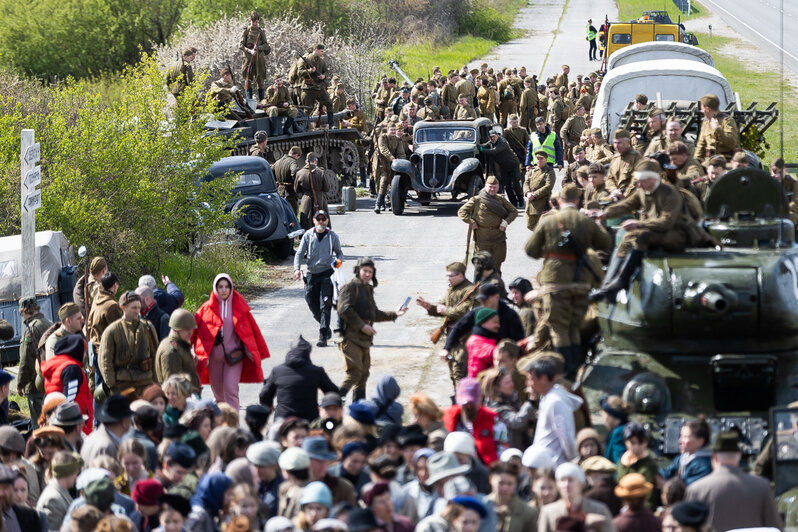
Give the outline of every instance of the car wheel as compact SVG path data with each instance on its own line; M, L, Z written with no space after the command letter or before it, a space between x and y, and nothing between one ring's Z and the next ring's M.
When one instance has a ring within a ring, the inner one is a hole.
M477 195L484 185L483 178L479 175L473 175L470 179L467 193L469 198Z
M286 238L279 240L270 242L268 245L274 255L280 260L284 260L290 256L293 250L293 246L294 242L293 239Z
M240 199L233 205L233 209L239 211L240 215L235 224L238 230L255 240L261 240L267 238L272 235L276 229L278 224L278 216L272 212L269 203L261 197L245 197Z
M404 211L405 205L406 193L402 184L402 179L400 175L394 175L391 186L391 199L392 211L394 215L402 215Z

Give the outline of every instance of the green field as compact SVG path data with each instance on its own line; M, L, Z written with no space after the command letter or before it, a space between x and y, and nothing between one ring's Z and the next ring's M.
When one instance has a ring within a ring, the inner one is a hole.
M397 45L389 49L386 53L386 60L396 59L400 66L411 79L419 77L429 79L433 66L440 66L444 76L449 69L459 68L473 59L484 56L498 43L494 41L478 37L468 36L463 36L444 46L437 45L430 43L425 43L414 45ZM396 74L391 72L392 76Z
M618 0L619 20L626 21L636 19L640 17L643 11L660 11L664 10L668 12L672 20L676 21L680 16L682 21L702 16L706 14L705 9L696 2L692 2L691 14L689 17L681 13L672 0L663 0L659 1L645 0Z

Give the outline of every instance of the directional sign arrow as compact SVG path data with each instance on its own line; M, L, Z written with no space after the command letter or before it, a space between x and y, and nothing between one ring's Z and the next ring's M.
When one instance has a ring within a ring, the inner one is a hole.
M37 166L32 169L26 173L24 180L24 184L28 189L32 189L41 183L41 166Z
M24 155L24 161L28 164L34 164L40 160L40 143L35 143L27 148Z
M35 190L27 195L24 201L23 206L26 212L36 211L35 210L41 207L41 190Z

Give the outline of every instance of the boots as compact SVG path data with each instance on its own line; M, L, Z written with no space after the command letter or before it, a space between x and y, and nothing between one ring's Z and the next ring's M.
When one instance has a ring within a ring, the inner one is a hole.
M376 181L374 176L373 175L369 181L369 188L370 196L372 197L376 197L377 193L376 186Z
M380 214L382 209L384 209L385 205L385 194L378 194L377 197L375 204L374 212L378 214Z
M361 388L362 387L355 387L353 390L353 402L358 402L356 401L362 400L366 398L366 392L365 387Z
M360 188L366 188L367 186L367 179L366 168L362 166L359 168L360 180L360 185L359 183Z
M328 128L331 129L335 126L333 115L332 111L328 109L327 114L327 120Z
M319 334L319 338L316 344L317 347L327 347L327 335L325 331L324 330L320 330Z
M294 118L289 116L286 120L283 127L282 135L289 136L290 136L292 131L291 129L294 123Z
M636 269L642 262L643 252L639 250L632 249L622 261L616 260L612 262L600 289L593 291L590 295L591 301L614 300L617 292L628 287L632 275Z
M258 103L260 103L265 97L265 93L264 89L260 88L258 90Z
M578 350L573 346L566 346L564 347L555 347L555 351L562 355L564 360L564 367L563 376L572 383L575 379L579 362L578 359Z
M253 97L253 92L252 88L251 88L246 91L247 97L248 99L252 99Z

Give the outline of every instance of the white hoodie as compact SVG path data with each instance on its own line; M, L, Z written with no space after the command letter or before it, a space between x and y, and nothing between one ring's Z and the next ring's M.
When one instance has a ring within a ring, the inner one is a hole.
M580 407L583 401L580 397L570 393L557 383L546 395L541 397L539 404L539 411L533 444L545 447L554 453L556 458L555 467L563 463L571 461L577 456L576 439L574 417L573 412Z

